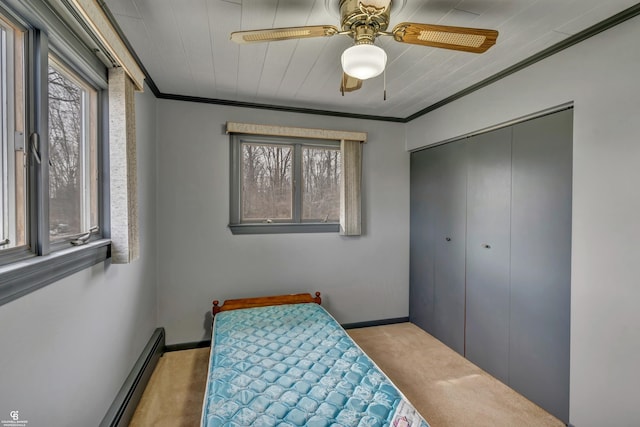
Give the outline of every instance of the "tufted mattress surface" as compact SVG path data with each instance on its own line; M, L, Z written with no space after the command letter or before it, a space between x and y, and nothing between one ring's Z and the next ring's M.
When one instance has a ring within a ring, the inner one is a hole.
M207 385L203 406L202 425L207 427L228 426L308 426L312 427L339 426L370 427L427 427L427 424L391 382L358 347L342 328L321 306L311 303L254 308L222 312L215 317Z

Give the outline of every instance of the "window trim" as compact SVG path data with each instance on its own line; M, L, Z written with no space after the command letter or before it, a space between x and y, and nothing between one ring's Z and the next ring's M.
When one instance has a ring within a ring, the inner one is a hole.
M319 233L340 232L340 222L327 223L306 221L301 218L302 200L300 185L295 185L292 191L292 220L275 220L271 223L257 222L241 222L241 196L242 174L240 165L241 155L241 147L243 142L261 144L279 144L293 146L294 150L292 169L293 180L302 179L301 147L330 147L340 149L340 141L303 138L304 137L280 137L235 133L230 135L230 220L228 226L232 233L241 235L248 234L273 234L296 233Z
M2 266L0 266L0 306L82 270L104 261L110 257L110 239L100 239L78 247L70 247L57 251L45 256L38 256L34 255L30 258Z
M263 234L280 234L303 233L335 233L339 232L340 223L312 223L271 223L270 224L258 223L229 224L228 226L234 235Z

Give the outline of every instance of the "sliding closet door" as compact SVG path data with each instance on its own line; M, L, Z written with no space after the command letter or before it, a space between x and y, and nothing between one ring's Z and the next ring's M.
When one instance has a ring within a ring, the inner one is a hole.
M466 144L460 141L413 153L411 167L411 229L410 258L410 320L460 354L464 354L465 282L466 176Z
M571 240L572 156L572 109L516 125L513 132L513 180L511 256L511 301L509 377L509 385L562 420L568 423L569 411L569 344Z
M433 335L434 287L434 272L436 225L435 219L437 206L436 202L438 187L437 179L438 175L438 160L431 150L424 150L411 154L410 201L410 297L409 313L411 322Z
M468 139L467 210L466 315L466 357L503 382L508 383L509 351L509 296L511 171L511 128L504 128Z
M465 272L467 183L466 178L466 145L464 141L457 141L436 148L439 173L435 217L436 226L434 276L434 330L433 335L445 344L459 353L464 355L465 301Z

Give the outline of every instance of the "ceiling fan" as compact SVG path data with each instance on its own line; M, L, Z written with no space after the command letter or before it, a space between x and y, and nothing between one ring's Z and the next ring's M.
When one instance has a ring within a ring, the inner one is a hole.
M341 87L342 93L354 91L361 88L363 80L378 76L383 72L386 65L387 56L384 50L374 44L377 36L391 36L398 42L476 53L483 53L496 43L498 32L494 30L403 22L396 25L391 31L387 31L390 19L392 0L339 0L341 30L332 25L324 25L293 27L239 31L231 33L231 41L241 44L319 37L328 37L336 35L346 35L354 38L354 45L346 49L341 56L343 72Z

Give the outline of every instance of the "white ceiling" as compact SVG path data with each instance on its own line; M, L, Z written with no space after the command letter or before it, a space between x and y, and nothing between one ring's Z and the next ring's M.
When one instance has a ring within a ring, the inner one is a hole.
M403 21L495 29L500 33L496 45L481 55L397 43L391 37L379 37L376 41L388 54L386 74L387 99L383 102L383 76L365 81L362 89L342 96L339 89L341 75L340 54L353 43L349 37L339 36L244 45L238 45L228 40L231 31L293 26L329 24L339 27L337 11L325 5L336 0L105 0L106 4L160 92L166 94L388 117L405 118L485 79L559 42L636 4L637 0L408 0L403 8L391 16L390 28Z

